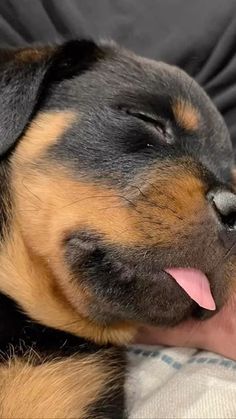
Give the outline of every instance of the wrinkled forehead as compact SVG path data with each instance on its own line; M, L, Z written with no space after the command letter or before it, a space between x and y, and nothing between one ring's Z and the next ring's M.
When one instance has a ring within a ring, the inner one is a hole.
M168 118L172 117L185 128L189 125L190 128L200 128L201 125L206 128L205 120L207 119L207 127L214 128L219 116L216 110L207 96L197 83L182 70L174 66L141 57L117 47L118 48L107 48L104 57L95 64L92 70L77 78L77 84L75 78L67 83L70 97L77 96L80 105L96 107L97 104L102 108L106 106L118 105L132 107L144 108L146 112L150 111Z
M195 101L196 95L199 96L199 86L185 72L178 68L164 63L138 56L128 51L119 48L115 49L107 49L103 59L98 61L90 72L84 74L82 78L85 85L87 80L90 80L86 87L90 90L95 90L104 97L108 97L112 94L127 93L127 96L137 93L147 94L155 94L156 96L163 95L170 98L178 97Z

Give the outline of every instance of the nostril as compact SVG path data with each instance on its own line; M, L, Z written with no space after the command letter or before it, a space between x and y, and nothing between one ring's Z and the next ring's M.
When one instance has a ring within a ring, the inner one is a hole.
M221 190L216 190L218 191L208 193L208 198L210 202L211 202L223 225L227 228L231 230L236 230L236 195L233 193L229 191Z
M229 229L232 230L236 230L236 212L233 212L226 216L222 216L221 214L221 219L223 224Z

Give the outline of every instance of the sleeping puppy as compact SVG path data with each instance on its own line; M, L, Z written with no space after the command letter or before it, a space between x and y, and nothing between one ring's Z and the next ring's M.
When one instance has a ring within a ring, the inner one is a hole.
M172 326L192 316L204 318L220 308L231 291L235 267L234 255L236 210L236 198L230 187L234 162L229 137L223 120L203 90L181 70L166 64L141 58L112 44L80 40L55 47L2 51L0 70L0 155L1 227L0 272L1 355L0 374L0 417L6 418L121 418L126 416L124 389L126 362L123 346L133 340L140 326L145 324Z

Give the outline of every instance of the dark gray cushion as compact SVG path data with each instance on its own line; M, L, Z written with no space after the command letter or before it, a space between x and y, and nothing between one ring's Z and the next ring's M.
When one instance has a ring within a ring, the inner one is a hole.
M198 80L207 91L223 115L229 128L233 142L236 149L236 0L230 0L90 0L1 0L0 5L0 40L1 46L19 46L34 43L60 42L65 39L86 36L96 38L112 38L121 44L143 55L176 64L183 68Z

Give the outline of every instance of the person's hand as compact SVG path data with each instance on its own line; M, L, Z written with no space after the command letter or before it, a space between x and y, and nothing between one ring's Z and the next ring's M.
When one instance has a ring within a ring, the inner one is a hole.
M187 321L176 327L172 328L158 328L146 326L141 328L137 337L136 338L136 343L149 344L153 345L158 344L172 346L194 347L211 351L236 360L236 293L221 310L220 312L210 319L203 321L194 321L196 320Z

